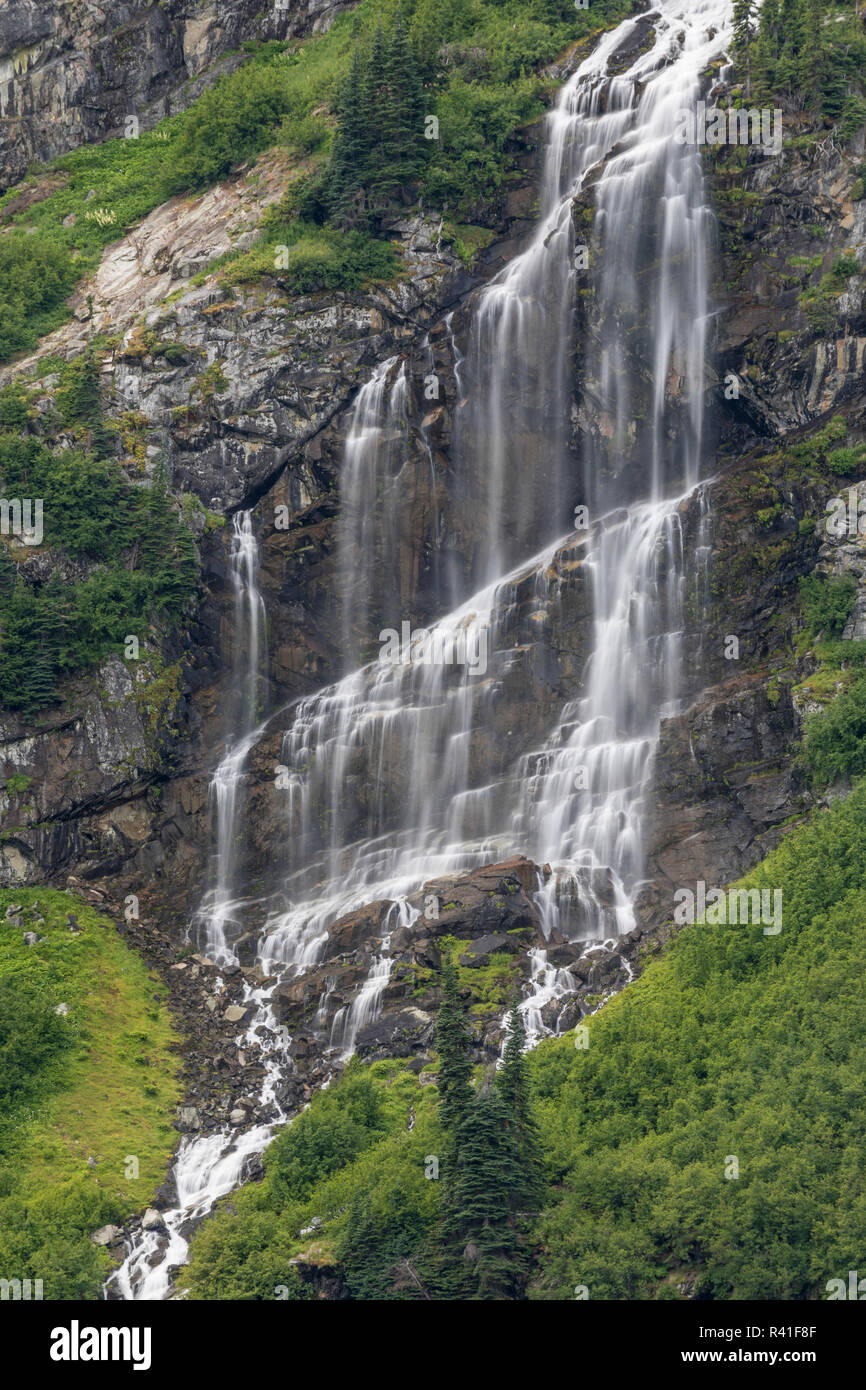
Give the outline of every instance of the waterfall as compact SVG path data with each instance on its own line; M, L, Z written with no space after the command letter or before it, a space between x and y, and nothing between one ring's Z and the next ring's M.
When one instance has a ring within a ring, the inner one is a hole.
M440 596L453 606L424 632L404 631L399 547L406 431L408 368L395 357L382 364L356 395L343 458L338 583L347 671L342 679L298 702L283 738L285 846L280 895L268 907L258 954L265 969L302 973L323 957L331 923L354 908L384 901L379 943L357 995L330 1019L330 1047L344 1061L380 1010L392 967L391 935L418 913L405 900L427 881L526 853L540 866L535 898L546 940L556 931L592 950L630 930L645 865L644 830L660 724L682 699L686 597L706 600L709 535L705 498L695 494L704 457L704 364L709 341L708 268L712 228L698 152L672 140L675 112L696 102L707 66L726 52L730 0L662 0L628 70L609 76L607 61L649 16L628 19L606 35L564 86L548 121L539 223L526 249L475 297L464 351L457 346L452 314L444 319L458 380L453 439L454 488L475 529L474 593L459 592L452 573ZM245 1037L257 1039L268 1067L259 1102L276 1120L183 1142L174 1168L179 1207L165 1217L166 1233L137 1235L114 1285L124 1297L167 1297L172 1266L185 1260L188 1225L243 1178L250 1156L263 1148L282 1116L276 1097L286 1044L262 987L244 995L256 1011ZM235 848L242 769L257 732L263 621L249 514L236 518L231 565L236 597L236 685L243 691L232 740L211 784L216 823L215 878L201 912L210 952L220 964L232 959L229 937L239 906ZM522 1005L530 1044L545 1034L544 1007L573 990L575 981L538 946L530 952L531 981ZM572 350L578 301L586 301L586 346L574 401ZM574 201L590 209L584 258L575 234ZM683 518L695 506L701 515L695 545L686 545ZM316 1023L327 1029L333 985L325 984ZM586 623L578 662L566 639L577 621ZM400 632L371 662L382 625ZM587 523L575 529L579 505L588 509Z
M356 668L371 640L371 618L375 631L398 617L400 586L399 561L399 523L402 493L400 475L405 455L407 378L405 361L398 369L396 356L382 362L358 392L347 433L341 475L340 510L338 529L338 584L342 609L343 656L347 671Z
M267 962L304 969L321 956L334 918L374 899L404 896L430 877L458 873L519 851L551 867L537 894L545 932L556 926L572 939L613 939L634 926L633 895L643 870L643 827L660 719L675 711L680 688L685 596L701 560L684 551L681 511L699 476L703 445L704 360L708 333L707 264L711 227L698 151L672 140L676 109L698 99L702 71L724 51L727 2L711 0L704 5L663 4L655 16L651 43L622 76L607 76L607 59L639 22L631 19L606 36L565 86L548 122L540 223L528 246L479 295L460 375L455 441L464 488L480 485L479 573L490 582L429 629L426 647L459 659L414 661L411 642L396 661L375 661L301 702L284 742L282 760L290 770L284 887L292 905L269 915L262 950ZM564 678L552 642L577 570L592 586L593 632L581 693L558 707L542 744L521 749L497 718L521 670L549 668L548 690ZM588 184L595 209L589 277L598 324L588 374L606 430L587 476L568 458L569 350L577 279L572 206ZM382 436L385 383L394 361L385 364L359 399L350 434L353 460L372 430ZM644 383L621 343L626 328L639 317L654 345ZM571 537L561 535L577 503L588 501L591 524ZM642 463L619 478L609 459L618 452Z
M234 959L226 931L240 926L237 916L242 900L236 880L237 843L242 781L248 755L261 733L259 725L267 689L267 678L263 671L265 661L266 619L264 602L258 586L259 555L250 511L235 513L229 556L229 569L234 596L232 682L225 752L212 777L208 797L216 832L210 885L193 922L209 957L221 965Z

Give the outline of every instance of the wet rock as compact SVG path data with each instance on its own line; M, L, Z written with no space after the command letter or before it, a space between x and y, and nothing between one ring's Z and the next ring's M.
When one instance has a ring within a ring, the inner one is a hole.
M522 947L513 937L502 934L492 934L474 940L465 954L461 955L459 959L461 966L476 967L482 967L490 964L490 956L496 953L518 954Z
M426 1047L431 1040L435 1025L432 1016L417 1008L409 1007L389 1015L385 1015L360 1031L356 1043L356 1050L359 1056L371 1058L378 1054L402 1057L409 1056L413 1051Z
M160 1212L153 1207L148 1207L142 1218L141 1225L143 1230L148 1231L163 1231L166 1229L164 1219Z

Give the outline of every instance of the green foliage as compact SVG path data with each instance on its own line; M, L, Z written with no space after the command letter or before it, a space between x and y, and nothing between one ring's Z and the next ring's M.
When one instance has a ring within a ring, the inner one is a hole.
M788 446L787 451L794 460L820 472L828 469L835 474L846 474L854 470L861 464L866 464L866 445L861 444L851 447L839 446L847 437L847 427L843 415L835 415L825 426L799 443Z
M199 98L180 119L171 164L165 175L165 194L205 188L226 176L234 166L259 153L271 143L283 119L292 108L279 46L273 46L256 55L251 63L218 81Z
M852 612L857 590L856 580L849 574L835 580L812 574L800 580L800 600L807 633L813 637L823 634L829 637L839 636Z
M45 543L93 564L86 578L68 586L56 572L47 583L31 582L11 571L6 547L0 550L0 605L0 705L33 713L57 699L57 684L67 673L94 665L111 652L120 652L129 633L144 637L154 616L177 619L194 593L198 577L198 560L192 536L178 517L163 478L146 488L130 487L118 463L76 450L53 452L41 440L9 433L0 435L0 485L4 495L43 499ZM71 385L65 408L78 408L86 378L81 376ZM89 433L99 430L98 418Z
M345 228L373 229L412 201L412 189L430 145L424 138L424 104L421 83L402 13L398 12L394 24L386 31L378 24L368 50L355 49L349 76L338 103L338 124L330 163L325 197L334 223Z
M0 361L33 346L40 335L55 327L65 318L64 301L71 291L79 274L63 246L46 235L30 235L17 231L0 238Z
M440 1060L438 1082L442 1125L448 1135L455 1135L468 1109L470 1096L469 1084L472 1068L469 1052L471 1036L464 1017L458 993L458 977L456 967L449 962L443 966L441 1000L437 1021L436 1045Z
M824 1296L826 1281L854 1267L866 1239L866 1208L859 1179L863 1138L863 1048L866 1024L859 995L866 954L866 787L859 786L850 798L791 833L778 849L743 881L746 887L783 889L783 930L765 937L759 927L686 926L661 960L649 964L641 978L589 1020L589 1048L576 1049L570 1036L541 1044L532 1060L537 1110L551 1170L550 1204L543 1221L544 1261L535 1281L534 1297L570 1300L576 1284L588 1284L591 1298L652 1299L688 1270L699 1276L698 1296L719 1299L798 1299ZM726 1177L732 1155L739 1160L739 1177Z
M521 1182L521 1165L513 1127L509 1125L509 1111L501 1093L495 1089L474 1094L455 1134L456 1159L443 1200L443 1220L439 1241L438 1288L442 1297L486 1300L516 1299L522 1294L528 1272L528 1252L515 1216L515 1181Z
M400 273L401 261L393 244L377 240L361 230L345 231L319 226L299 220L287 223L275 217L267 222L264 238L252 250L229 262L221 276L229 284L247 283L265 276L275 277L292 294L306 294L326 289L357 290L374 281L391 281Z
M109 1221L120 1222L145 1204L165 1173L175 1134L166 1117L180 1097L169 1047L176 1042L161 995L140 959L128 949L112 925L76 897L41 887L0 891L0 1270L4 1278L43 1279L45 1299L95 1299L108 1272L108 1257L89 1238L96 1228ZM24 923L6 920L7 907L17 904ZM132 1177L126 1162L130 1153L138 1158L138 1174ZM35 931L41 940L28 946L23 939L25 929ZM70 930L67 913L77 918L76 933Z
M819 788L827 786L840 779L858 776L866 770L866 680L862 677L840 694L823 710L806 717L803 741L803 756L815 786Z
M56 1061L64 1050L71 1046L72 1038L62 1018L57 1016L50 1002L43 997L34 999L19 980L0 976L0 1103L9 1104L31 1095L42 1078L49 1063Z
M763 0L756 29L753 17L747 28L741 24L735 51L738 69L747 80L752 79L752 97L760 103L778 105L790 112L807 111L833 127L835 135L845 143L855 138L866 120L866 105L863 100L866 65L866 38L856 4L825 0ZM745 10L755 11L749 0L737 0L735 16Z
M445 1134L445 1166L440 1224L419 1261L423 1273L439 1298L516 1299L524 1296L532 1249L532 1217L541 1204L544 1185L538 1129L532 1110L522 1017L516 1007L511 1010L503 1064L492 1085L471 1093L464 1080L470 1066L469 1035L460 1015L456 970L450 962L443 968L442 993L438 1022L440 1118Z
M418 1297L417 1286L408 1278L409 1289L399 1288L401 1263L433 1227L438 1209L438 1183L425 1178L426 1155L441 1153L434 1087L421 1087L402 1062L381 1062L365 1068L353 1060L337 1083L314 1097L310 1106L279 1134L265 1154L265 1179L234 1195L195 1236L187 1281L191 1299L229 1298L259 1300L274 1298L277 1285L286 1284L290 1298L310 1296L309 1286L300 1286L289 1261L299 1258L309 1265L328 1266L338 1259L353 1298L396 1299Z
M55 395L55 403L60 413L62 423L68 428L84 430L88 446L98 458L104 458L111 450L111 436L104 423L102 410L99 365L92 347L65 365L61 373L61 382Z

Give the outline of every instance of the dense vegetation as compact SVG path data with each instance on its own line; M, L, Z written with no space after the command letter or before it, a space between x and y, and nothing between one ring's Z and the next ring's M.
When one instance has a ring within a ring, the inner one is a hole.
M734 0L735 50L739 73L745 80L747 96L759 103L776 103L789 113L807 111L822 118L840 139L848 142L866 123L866 38L860 4L830 0L762 0Z
M76 438L76 447L49 448L52 424L44 425L44 434L22 433L21 426L29 424L26 388L16 384L0 392L0 495L7 499L42 499L44 534L40 542L73 565L74 580L69 583L58 566L46 581L23 570L24 561L39 548L12 534L0 538L0 705L32 713L54 702L63 676L94 664L112 652L121 653L129 635L144 639L154 618L178 619L197 584L198 562L192 535L178 516L164 478L158 475L151 486L131 486L119 462L105 455L114 444L102 414L96 358L88 352L64 368L55 400L60 413L54 427Z
M576 1284L588 1284L591 1297L676 1297L676 1285L689 1270L697 1274L697 1295L719 1299L824 1297L826 1281L853 1267L866 1235L866 1205L857 1173L864 1140L863 1012L857 998L866 949L866 788L860 786L850 798L797 830L743 883L783 890L783 928L778 936L764 936L760 927L688 927L636 983L590 1019L589 1047L581 1052L564 1039L539 1047L534 1069L540 1116L550 1162L554 1196L544 1221L546 1255L536 1291L541 1297L571 1298Z
M328 33L303 44L248 44L248 62L220 80L185 112L162 122L155 131L76 150L24 183L33 198L22 208L19 187L0 199L0 361L28 347L67 316L65 300L78 279L96 266L103 250L172 194L199 192L273 144L285 146L301 172L285 212L307 226L293 237L298 244L298 289L347 287L397 271L391 248L360 244L361 226L375 228L391 212L423 200L445 210L453 221L469 220L509 176L506 144L514 129L541 113L548 86L536 71L569 44L628 12L629 0L593 0L592 12L576 10L570 0L363 0L352 12L338 16ZM275 269L259 251L245 263L246 276ZM360 138L364 156L357 170L347 170L346 154ZM355 217L348 208L361 191L370 213ZM424 139L428 115L439 121L438 140ZM354 227L356 239L341 245L339 228ZM406 90L395 66L404 63L412 81ZM337 223L325 233L319 226L334 215ZM270 240L292 245L285 233Z
M572 1034L542 1043L529 1059L517 1064L519 1036L493 1086L470 1085L466 1024L446 978L438 1038L437 1087L421 1085L403 1062L357 1063L276 1139L266 1156L266 1180L237 1194L195 1238L190 1276L191 1297L254 1299L310 1296L291 1261L328 1270L338 1263L353 1298L678 1298L687 1279L698 1296L725 1300L824 1297L826 1282L856 1266L866 1235L866 1205L859 1176L866 1128L862 1052L866 1030L858 985L866 964L866 783L795 831L742 885L783 890L783 931L766 937L760 927L686 926L662 958L648 962L642 977L588 1020L588 1045ZM546 1197L536 1189L539 1150L545 1166ZM439 1180L425 1180L434 1156ZM543 1208L539 1227L528 1214Z
M531 1212L537 1211L543 1188L540 1147L529 1098L528 1060L522 1051L524 1036L520 1015L514 1009L503 1065L494 1078L478 1076L472 1086L471 1035L463 1010L455 967L443 970L443 991L437 1029L436 1087L423 1083L399 1060L364 1066L354 1059L337 1085L317 1095L309 1108L279 1134L267 1153L265 1181L236 1194L197 1235L187 1283L193 1299L258 1299L312 1296L291 1262L324 1269L337 1261L351 1297L365 1300L430 1298L513 1299L525 1294L533 1245Z
M89 1238L101 1224L120 1221L145 1204L162 1178L176 1135L168 1119L179 1095L170 1052L174 1037L160 990L108 921L70 895L42 888L0 891L0 1245L0 1278L42 1280L45 1299L95 1298L110 1266L106 1255ZM26 944L24 931L37 933L37 944Z

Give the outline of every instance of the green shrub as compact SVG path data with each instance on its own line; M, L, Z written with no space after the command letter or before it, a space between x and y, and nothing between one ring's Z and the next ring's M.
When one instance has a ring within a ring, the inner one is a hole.
M18 1102L32 1093L49 1064L55 1062L71 1045L74 1036L68 1023L54 1012L54 1001L42 995L35 997L21 980L0 976L0 1102L6 1104Z
M743 880L743 887L783 891L782 931L765 937L760 926L685 926L661 959L589 1020L589 1047L577 1049L572 1035L541 1044L533 1056L537 1107L550 1168L550 1195L543 1223L544 1253L533 1293L538 1299L571 1300L576 1283L588 1285L592 1299L655 1299L664 1288L672 1298L685 1271L696 1274L698 1298L723 1300L823 1298L828 1278L844 1275L866 1240L866 1216L860 1183L851 1179L860 1167L863 1021L860 984L866 961L866 788L859 786L851 797L792 833L773 854ZM737 1180L728 1176L731 1155L739 1160Z
M812 574L800 580L800 600L807 632L814 638L822 633L829 637L836 637L840 635L853 609L857 588L856 580L849 574L837 579L827 578Z
M842 778L852 778L866 772L866 679L861 678L847 690L838 695L825 709L808 717L805 724L803 744L804 759L816 787L824 787Z
M0 237L0 361L33 346L41 334L56 326L65 318L64 302L74 286L79 274L63 245L44 235L29 235L17 230Z
M204 188L226 176L235 165L259 153L271 142L290 106L284 67L272 60L276 55L270 51L264 57L219 80L182 116L173 145L171 167L165 171L165 194Z
M33 712L57 700L59 680L73 671L92 666L112 652L121 652L127 634L145 636L153 618L178 619L195 591L199 572L194 539L177 515L163 478L157 478L152 487L131 487L118 463L74 449L53 453L37 438L0 434L0 482L6 494L43 498L45 542L96 565L85 579L69 586L57 574L37 588L11 570L5 546L0 549L0 706Z

